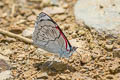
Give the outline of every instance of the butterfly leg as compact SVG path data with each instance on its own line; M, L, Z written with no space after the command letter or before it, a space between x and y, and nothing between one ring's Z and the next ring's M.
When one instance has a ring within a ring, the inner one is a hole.
M49 65L47 66L49 67L54 63L55 57L56 56L54 56L51 61Z

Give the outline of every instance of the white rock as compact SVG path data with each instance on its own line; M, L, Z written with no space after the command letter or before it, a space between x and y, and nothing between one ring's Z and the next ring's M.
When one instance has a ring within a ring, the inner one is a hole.
M78 0L74 7L74 12L76 20L77 21L80 23L80 22L84 22L87 26L92 27L93 27L99 31L99 32L103 31L107 31L105 32L107 33L117 34L120 33L120 0Z
M0 80L5 80L12 77L11 75L11 71L9 70L7 70L0 73Z
M2 51L1 54L6 55L6 56L10 54L11 54L15 53L11 50L9 49L1 50L0 48L0 51Z
M4 56L0 54L0 59L2 59L8 61L9 61L9 57Z
M24 37L28 37L31 38L34 30L34 28L29 28L25 29L22 33L22 34Z

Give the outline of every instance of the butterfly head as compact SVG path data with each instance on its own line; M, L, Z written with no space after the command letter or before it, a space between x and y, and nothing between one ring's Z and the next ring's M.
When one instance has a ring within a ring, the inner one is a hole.
M72 56L73 52L77 50L76 49L79 47L72 47L69 54L69 57Z
M64 55L61 55L67 58L70 58L68 57L72 56L73 52L77 50L76 49L79 47L70 47L70 50L65 52Z

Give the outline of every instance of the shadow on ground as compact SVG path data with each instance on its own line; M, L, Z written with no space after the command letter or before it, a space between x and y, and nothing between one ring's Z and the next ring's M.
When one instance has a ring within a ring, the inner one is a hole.
M71 66L66 63L54 61L53 60L53 64L49 66L49 65L52 61L48 61L46 62L36 63L32 65L39 71L41 71L46 72L50 74L50 73L53 74L53 72L55 76L55 74L66 73L70 72L74 72L77 70L75 68Z

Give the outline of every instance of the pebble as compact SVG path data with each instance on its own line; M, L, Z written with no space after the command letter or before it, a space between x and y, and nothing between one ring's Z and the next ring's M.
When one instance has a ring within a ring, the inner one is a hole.
M0 72L3 71L11 69L10 68L10 67L6 61L2 59L0 59Z
M44 12L48 14L53 14L51 15L56 14L61 14L65 12L65 9L64 9L60 7L47 7L43 9L43 13Z
M109 70L111 74L114 74L119 73L120 67L119 61L117 60L118 61L111 62L109 66Z
M68 4L66 3L65 3L61 6L66 9L68 8Z
M113 57L117 57L120 58L120 48L116 49L114 49L113 52Z
M52 0L42 0L42 3L43 7L50 5L50 1Z
M114 76L109 74L109 75L106 76L106 79L111 79L109 80L114 79Z
M79 30L78 33L78 35L85 35L86 32L83 30Z
M14 52L13 51L9 49L4 49L6 50L2 50L1 54L2 52L2 54L8 56L6 55L14 54Z
M1 33L0 36L0 38L3 38L4 37Z
M4 39L7 40L9 42L15 42L17 40L15 38L7 37Z
M77 34L74 32L73 34L72 32L72 37L73 39L77 38Z
M61 80L66 80L66 76L62 75L59 76Z
M36 14L34 15L39 15L40 11L40 10L35 9L31 10Z
M22 36L30 38L32 38L32 33L33 35L34 28L29 28L25 29L22 33Z
M50 4L57 6L59 5L59 0L50 0Z
M11 27L10 26L9 31L16 34L21 34L24 28L22 27L17 27L19 26L15 27ZM17 22L16 23L16 24L20 22L21 21Z
M2 2L0 2L0 7L3 7L4 5L4 3Z
M87 63L91 61L92 59L91 55L89 54L91 53L84 53L80 56L83 57L81 59L82 63Z
M7 70L0 73L0 80L6 80L12 78L11 71L9 70Z
M37 79L48 79L48 74L45 72L41 73L37 76Z
M106 43L105 48L106 50L111 51L112 51L113 47L113 45L107 45Z
M0 59L2 59L6 61L9 61L9 57L5 56L4 56L0 54Z
M29 21L35 21L36 20L36 16L35 15L31 15L26 19Z

